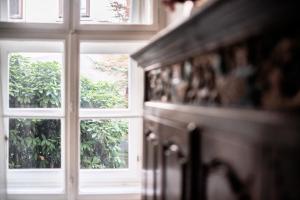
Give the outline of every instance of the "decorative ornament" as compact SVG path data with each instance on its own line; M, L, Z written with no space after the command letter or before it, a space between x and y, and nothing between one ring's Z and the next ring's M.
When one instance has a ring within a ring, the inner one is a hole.
M175 9L175 4L178 3L184 3L188 1L190 1L194 2L198 0L162 0L162 3L172 10L173 12Z

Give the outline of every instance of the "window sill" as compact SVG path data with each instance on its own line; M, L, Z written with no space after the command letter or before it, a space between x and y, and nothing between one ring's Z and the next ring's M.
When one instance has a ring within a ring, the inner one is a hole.
M46 169L22 169L24 170L17 169L7 170L7 193L10 194L64 194L64 180L63 182L64 174L64 170L60 169L50 169L52 170Z
M81 188L80 193L80 195L137 195L141 194L141 187L139 186L124 186L120 185L121 186L110 186L104 187L106 186L97 187Z
M141 200L141 188L139 187L123 187L115 188L117 187L109 188L110 187L102 188L101 186L101 189L97 188L86 190L87 193L82 193L78 195L76 199L79 200L99 200L103 199L108 200ZM7 196L7 200L42 200L40 199L47 200L67 200L68 195L64 194L59 194L61 195L55 194L8 194Z

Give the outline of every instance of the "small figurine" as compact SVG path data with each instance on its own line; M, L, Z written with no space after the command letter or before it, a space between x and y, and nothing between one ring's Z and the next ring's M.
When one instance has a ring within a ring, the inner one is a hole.
M187 1L191 1L194 2L197 0L162 0L162 3L172 10L173 12L175 8L175 4L178 3L183 3Z
M286 110L293 109L300 109L300 80L299 82L300 71L299 66L300 62L297 53L299 46L294 44L299 44L290 39L285 38L278 42L278 43L273 50L270 57L265 62L263 66L263 72L262 76L264 79L260 81L263 82L265 87L263 93L261 101L263 108L268 109L282 109Z

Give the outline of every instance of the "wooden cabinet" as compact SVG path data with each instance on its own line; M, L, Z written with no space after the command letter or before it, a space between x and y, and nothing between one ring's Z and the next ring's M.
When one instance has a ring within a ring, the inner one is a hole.
M167 122L160 125L160 131L162 135L162 162L163 182L162 187L163 195L163 199L168 200L184 200L194 198L197 196L197 179L191 178L198 175L195 170L198 166L198 159L192 160L198 155L199 151L197 148L199 147L199 136L200 130L193 124L183 123L181 127L178 122Z
M143 193L144 199L151 200L158 200L158 195L159 191L158 190L159 186L158 181L159 183L158 175L157 177L158 172L159 140L160 140L159 136L158 125L154 124L149 121L145 121L144 124L145 129L143 137L143 142L144 146L143 150L144 154L144 161L143 165L144 171L144 191Z
M300 200L300 113L300 36L299 1L250 0L215 0L208 3L197 13L177 27L155 38L152 42L132 56L145 71L144 137L144 185L143 200Z
M160 130L162 134L162 160L163 182L162 186L163 195L163 199L168 200L174 199L175 200L179 200L184 199L184 195L188 192L186 191L187 177L189 161L188 143L186 136L183 131L175 127L163 125L162 124Z
M209 128L203 132L202 139L202 162L205 167L205 177L206 181L205 192L206 199L210 200L227 199L249 199L253 200L274 199L299 199L299 174L298 170L300 166L299 157L297 154L300 150L299 145L300 140L299 133L299 128L295 123L293 128L281 127L275 124L269 125L257 123L247 130L243 131L233 132L233 130ZM233 126L239 126L244 124L237 125L232 123ZM250 136L248 131L252 131Z
M213 129L209 129L202 135L202 149L203 153L202 158L202 162L205 167L205 179L206 183L205 194L205 199L210 200L226 199L230 200L249 199L255 200L262 199L260 195L262 191L259 189L262 187L263 155L261 154L262 148L258 143L261 138L252 138L252 142L243 132L235 133L228 132L225 130L222 131Z
M198 175L199 159L191 159L198 156L200 152L199 145L200 130L193 124L182 123L154 118L154 121L150 120L146 118L145 121L144 148L144 167L145 175L144 180L145 186L144 199L182 200L198 196L198 179L191 178Z
M168 105L153 103L146 103L145 114L145 127L144 144L145 161L144 165L146 173L146 186L147 190L143 199L160 199L167 200L171 199L182 200L202 199L209 200L263 200L288 199L295 200L300 197L300 193L298 189L300 185L300 158L298 153L300 153L299 116L252 111L239 111L237 116L235 111L212 108L199 108L181 105Z

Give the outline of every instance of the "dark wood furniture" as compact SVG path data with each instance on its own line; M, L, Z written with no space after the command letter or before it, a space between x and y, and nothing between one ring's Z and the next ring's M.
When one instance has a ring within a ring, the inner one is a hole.
M195 200L199 199L214 200L229 200L233 199L244 200L265 200L274 199L293 200L300 199L300 117L299 113L300 103L300 64L299 5L298 1L260 0L212 0L197 13L174 29L161 34L148 45L131 56L145 69L144 140L144 185L143 200Z

